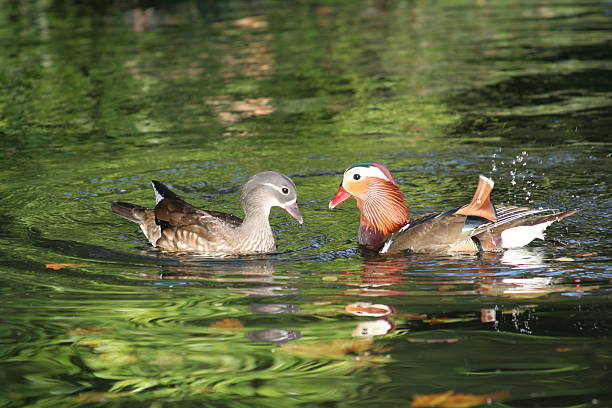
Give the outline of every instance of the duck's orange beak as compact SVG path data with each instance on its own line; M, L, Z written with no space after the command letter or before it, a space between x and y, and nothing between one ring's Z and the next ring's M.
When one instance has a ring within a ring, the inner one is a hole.
M329 204L329 208L332 209L352 197L352 194L351 194L344 189L341 185L332 200Z

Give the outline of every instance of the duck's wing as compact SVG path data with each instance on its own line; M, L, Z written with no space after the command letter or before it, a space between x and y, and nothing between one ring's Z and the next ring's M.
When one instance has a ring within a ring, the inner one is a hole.
M444 253L452 251L471 252L478 252L478 246L471 239L471 234L474 229L482 225L492 223L485 218L474 216L456 215L457 208L443 213L431 213L412 220L405 226L390 236L380 252L384 253L401 252L405 251L416 253Z
M561 211L554 209L531 209L523 207L509 206L498 206L497 211L497 222L492 222L482 217L457 215L456 209L441 214L429 214L412 221L389 238L380 253L385 253L406 251L419 253L469 252L491 251L525 246L536 238L544 239L544 230L554 222L575 214L578 210Z
M210 252L228 249L224 247L229 246L228 232L242 224L242 220L238 217L222 212L201 210L184 201L167 187L158 181L152 181L157 203L154 209L147 208L124 202L113 202L111 207L113 212L131 221L138 223L145 235L152 245L169 250L180 250Z
M390 236L381 250L381 253L405 251L427 253L491 251L506 248L522 247L537 238L544 238L543 232L552 223L574 214L577 210L561 212L554 209L533 209L515 206L494 206L489 199L494 185L490 179L480 175L479 183L472 200L469 204L447 212L428 214L412 220L405 226Z
M156 198L155 217L162 224L166 223L165 227L173 227L177 228L196 225L199 225L205 228L217 226L223 226L227 228L233 228L242 224L242 219L231 214L215 211L199 209L184 201L161 182L153 180L152 183Z

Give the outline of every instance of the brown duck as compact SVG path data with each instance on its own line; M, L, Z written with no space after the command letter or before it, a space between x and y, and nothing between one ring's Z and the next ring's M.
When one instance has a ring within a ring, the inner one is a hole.
M544 239L543 232L552 223L574 214L577 210L561 212L553 209L535 209L513 206L494 206L489 199L495 183L488 178L481 175L472 201L467 205L445 212L439 212L428 214L415 218L411 218L402 193L388 169L379 163L365 162L356 164L346 169L341 185L328 207L333 208L351 197L355 197L360 211L359 243L366 248L384 253L408 252L413 253L442 253L491 251L524 246L537 238Z
M269 221L269 214L272 207L281 207L301 224L303 220L298 209L296 187L290 178L277 172L268 171L259 173L250 178L242 189L241 200L245 216L244 220L230 214L216 211L198 209L184 201L159 181L152 181L157 203L153 209L123 202L112 202L112 211L122 217L139 224L145 236L153 246L170 251L193 252L211 255L236 255L273 252L276 248L273 234Z

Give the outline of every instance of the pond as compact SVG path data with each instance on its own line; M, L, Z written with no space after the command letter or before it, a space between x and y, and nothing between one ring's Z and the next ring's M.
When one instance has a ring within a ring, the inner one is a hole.
M0 3L0 192L0 294L1 298L0 407L384 407L435 406L570 407L612 406L612 348L611 144L612 128L612 4L592 1L412 1L386 0L293 2L257 1L100 2L92 1L15 0ZM495 180L494 203L581 210L549 228L547 239L501 253L447 256L406 255L372 256L357 249L358 212L354 199L331 211L327 208L347 167L361 161L379 161L392 171L414 215L457 207L470 200L480 173ZM120 200L148 206L155 202L150 180L160 180L195 206L241 215L240 187L253 174L269 169L287 174L296 182L303 226L277 208L270 214L279 252L264 256L217 259L160 252L150 246L138 227L110 212L110 202Z

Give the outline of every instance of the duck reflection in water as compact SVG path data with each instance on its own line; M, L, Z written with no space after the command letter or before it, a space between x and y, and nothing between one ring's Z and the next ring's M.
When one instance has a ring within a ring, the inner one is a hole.
M366 338L388 334L395 330L396 324L387 317L395 312L395 309L389 305L383 304L373 304L366 302L358 302L350 304L345 307L345 311L356 316L363 316L376 317L379 319L362 322L359 323L352 333L352 337L366 337Z
M285 284L286 280L281 276L274 276L275 267L270 260L265 258L255 259L216 260L199 261L194 255L188 262L183 254L180 265L168 265L162 266L159 275L147 275L158 280L152 282L153 286L163 281L165 287L168 281L177 284L193 283L197 281L206 281L210 286L216 283L224 283L223 290L235 293L247 295L252 299L263 299L284 296L297 293L297 289ZM299 339L302 335L300 331L287 328L264 328L266 329L250 330L246 331L245 336L253 341L280 344ZM262 303L255 301L248 305L244 314L271 315L298 313L301 309L299 304L287 303ZM269 318L270 323L278 319Z
M363 252L364 258L363 268L360 272L347 271L341 272L345 283L355 287L341 291L346 296L401 296L420 295L447 300L454 296L467 296L489 298L493 306L469 312L428 312L396 311L392 305L357 302L346 305L345 311L356 316L376 317L377 319L358 323L352 334L356 337L370 337L388 334L399 328L409 327L413 331L429 331L434 327L453 327L457 325L492 324L489 328L495 330L506 330L530 334L531 320L535 318L538 305L523 305L513 302L509 305L496 306L499 297L519 301L544 297L552 294L577 295L593 288L583 288L561 277L537 276L539 271L547 273L559 265L546 257L546 251L541 248L521 248L504 251L462 256L425 256L421 255L391 256L373 255L369 252ZM429 267L436 271L428 274ZM535 275L526 277L524 273Z
M196 256L179 255L177 264L161 265L159 274L153 275L149 274L144 276L164 281L173 281L187 283L192 283L196 281L202 281L214 283L226 283L238 285L224 286L225 289L234 293L240 293L252 296L282 296L297 291L285 283L283 276L274 276L275 268L268 258L249 258L214 260L208 259L202 260ZM243 283L254 283L245 287ZM156 286L156 280L151 283Z

